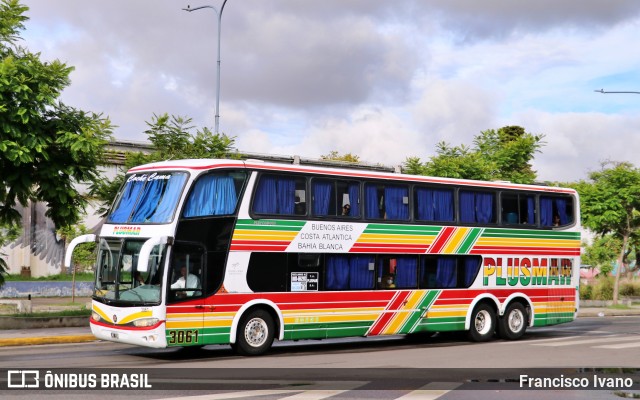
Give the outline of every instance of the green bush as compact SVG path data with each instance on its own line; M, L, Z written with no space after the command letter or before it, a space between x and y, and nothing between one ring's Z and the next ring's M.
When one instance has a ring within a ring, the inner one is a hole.
M619 294L622 296L640 296L640 282L638 281L627 281L625 282L621 282L620 285L619 290Z
M581 284L579 290L580 288L580 299L583 300L591 300L592 298L592 290L593 290L592 286L587 284L585 285Z
M595 282L592 289L592 300L613 300L613 288L614 284L613 277L599 277Z

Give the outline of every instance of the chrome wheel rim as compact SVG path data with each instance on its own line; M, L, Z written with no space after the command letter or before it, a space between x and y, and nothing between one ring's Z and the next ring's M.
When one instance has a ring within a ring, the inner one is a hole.
M477 332L482 335L486 335L489 331L491 327L491 316L489 312L485 310L482 310L476 314L475 321L474 325Z
M521 310L516 309L511 312L508 316L508 327L511 332L517 333L523 328L524 324L524 316Z
M257 318L252 318L246 325L244 331L244 337L246 341L250 346L255 347L260 347L266 342L268 334L268 327L266 323L263 319Z

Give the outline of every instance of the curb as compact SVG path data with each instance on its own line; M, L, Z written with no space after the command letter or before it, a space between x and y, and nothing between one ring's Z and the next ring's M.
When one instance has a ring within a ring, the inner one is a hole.
M69 335L67 336L36 337L24 338L16 338L0 339L0 347L16 346L35 345L50 344L73 343L96 341L98 339L93 335Z

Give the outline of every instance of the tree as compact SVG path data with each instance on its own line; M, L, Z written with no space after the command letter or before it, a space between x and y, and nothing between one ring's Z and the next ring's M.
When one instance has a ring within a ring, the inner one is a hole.
M640 170L627 162L604 162L600 171L596 171L589 174L589 180L579 182L574 185L581 198L581 210L583 225L587 227L603 237L609 235L618 242L616 249L618 270L614 282L613 300L616 305L618 301L620 276L631 268L631 258L636 259L636 253L640 251L640 199Z
M341 155L338 151L334 150L327 154L320 157L322 160L341 161L347 162L356 163L360 162L360 157L351 153L348 153Z
M108 205L114 200L119 189L124 182L125 171L133 167L148 163L176 159L203 158L233 158L237 157L232 152L235 139L224 134L214 134L207 127L192 132L196 127L192 125L192 118L171 116L166 113L159 116L154 114L151 121L146 123L148 128L145 132L152 146L152 151L147 154L140 152L126 152L124 168L114 180L101 179L91 186L90 193L102 203L99 212L104 215L108 210Z
M525 132L524 128L517 126L507 126L496 130L487 130L482 132L474 138L472 148L463 144L459 146L452 146L445 142L438 143L436 147L436 156L431 157L429 161L422 163L418 157L408 157L404 164L405 172L415 174L467 179L490 180L505 180L517 183L531 183L536 179L536 174L530 163L543 145L544 135L536 135Z
M621 240L612 234L608 234L601 236L597 236L590 245L583 244L584 252L581 257L582 264L591 266L593 268L597 268L602 274L607 275L612 271L612 265L616 260L622 244Z
M102 160L103 148L108 142L112 129L110 122L100 115L79 110L61 103L58 98L64 89L70 85L69 75L73 69L60 61L42 62L39 54L30 53L27 49L17 45L26 20L25 12L29 9L17 0L3 0L0 4L0 172L0 225L17 225L22 217L15 208L18 203L25 205L30 201L42 201L48 204L47 217L51 218L57 227L75 224L86 207L87 201L78 190L76 184L80 182L96 182L99 177L98 167Z

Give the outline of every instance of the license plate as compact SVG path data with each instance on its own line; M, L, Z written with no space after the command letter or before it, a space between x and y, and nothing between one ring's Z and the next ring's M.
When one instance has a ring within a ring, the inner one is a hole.
M113 339L117 339L119 338L119 334L116 332L111 332L111 338Z

